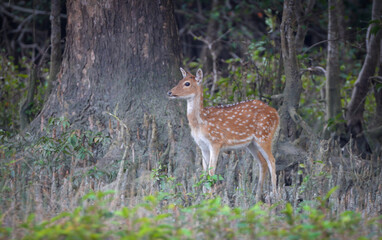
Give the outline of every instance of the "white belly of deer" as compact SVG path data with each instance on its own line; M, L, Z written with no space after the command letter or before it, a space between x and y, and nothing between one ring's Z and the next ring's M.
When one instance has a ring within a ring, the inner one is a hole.
M226 140L227 144L222 146L222 149L226 151L228 150L232 150L241 149L246 147L254 140L254 136L251 135L246 138L242 139L230 139Z
M223 146L222 149L223 151L227 151L241 149L245 148L252 142L247 140L248 141L235 141L235 144L227 146Z
M227 140L228 145L225 145L221 146L223 151L227 151L241 149L245 148L252 142L257 138L253 135L250 136L244 139L231 139ZM190 132L194 140L197 144L203 150L207 150L211 148L211 145L214 139L210 140L208 136L207 135L209 134L204 134L201 129L194 129Z

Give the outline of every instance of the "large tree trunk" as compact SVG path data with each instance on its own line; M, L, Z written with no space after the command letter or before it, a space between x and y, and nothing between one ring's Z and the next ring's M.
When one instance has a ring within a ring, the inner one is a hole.
M302 90L302 85L297 58L296 37L294 30L296 27L296 18L295 14L296 8L296 2L293 0L285 0L283 10L282 22L280 27L281 39L282 54L286 79L285 87L283 93L284 99L280 111L280 119L281 139L289 138L292 140L296 138L296 125L289 113L289 109L298 109L300 97Z
M382 87L381 89L382 81L382 42L381 40L380 54L379 59L378 72L378 76L374 77L372 80L374 95L376 103L376 108L375 115L373 120L369 126L369 128L367 132L371 141L370 144L373 150L376 154L374 155L378 156L378 155L382 150L381 145L382 147Z
M125 130L126 144L135 143L129 151L135 151L135 156L148 168L155 167L156 162L169 144L169 138L173 142L172 129L168 129L168 125L178 130L174 133L178 144L172 147L172 154L179 153L177 159L189 160L186 156L192 146L188 133L182 135L182 125L185 121L181 103L168 101L166 93L177 81L180 77L179 67L181 63L180 56L180 46L177 33L177 29L171 0L157 1L128 1L119 0L101 1L93 0L87 1L67 0L67 7L68 17L66 46L60 73L58 75L58 84L50 96L41 113L32 126L35 130L42 129L50 117L66 116L72 124L79 128L113 134L121 125L126 126ZM121 159L123 150L115 147L117 153L112 156L112 160ZM191 163L183 162L174 165L188 168ZM171 159L171 156L165 156L165 160Z
M371 31L375 25L374 23L369 26L366 37L367 41L366 43L367 53L361 70L355 83L351 99L347 107L346 119L348 128L350 132L351 136L355 141L358 151L364 152L366 151L370 151L366 139L362 133L363 131L362 123L364 110L365 100L367 94L369 90L370 83L369 78L375 74L376 69L378 61L380 50L380 43L382 35L382 31L380 28L376 34ZM376 20L379 19L382 13L382 1L378 0L374 0L372 10L372 20Z
M328 121L328 127L327 129L329 133L334 131L338 134L340 133L335 130L340 130L340 124L337 124L337 120L342 119L342 115L340 88L340 65L339 61L340 55L340 29L342 29L342 26L340 26L340 20L341 16L339 15L340 11L339 6L341 6L342 0L329 0L328 9L329 14L328 29L328 53L327 57L326 78L326 117L326 121ZM329 125L329 124L332 120L333 122Z
M382 81L382 39L380 43L381 44L380 49L379 64L378 69L378 76L377 78L373 80L374 90L374 94L376 101L376 113L373 126L374 125L378 126L382 124L382 87L381 89Z

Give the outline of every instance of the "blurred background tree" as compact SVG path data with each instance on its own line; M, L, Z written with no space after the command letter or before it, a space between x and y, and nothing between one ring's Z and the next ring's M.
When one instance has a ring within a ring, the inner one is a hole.
M173 11L178 30L165 29L171 32L171 38L179 38L179 52L182 56L182 64L173 61L174 65L182 65L192 71L202 66L206 76L204 80L206 105L225 104L255 98L267 102L280 110L282 135L285 141L294 141L312 134L332 139L344 146L351 137L359 140L354 150L365 153L379 150L381 134L379 130L381 110L381 84L378 63L381 51L370 51L370 43L378 50L381 21L377 2L356 0L340 1L285 1L280 0L256 1L215 0L211 1L195 0L169 2L169 13ZM76 86L75 82L71 85L69 79L83 79L89 70L85 60L77 64L68 58L58 71L61 56L72 57L75 52L69 47L73 42L69 42L77 25L68 24L68 15L77 13L69 1L55 1L33 0L4 2L0 4L1 24L1 84L0 109L2 114L0 128L17 133L41 112L45 102L45 109L54 109L54 115L61 115L76 105L66 106L66 110L57 107L47 96L55 98L66 81L58 83L54 79L68 78L69 86ZM148 68L138 70L138 65L127 71L121 65L118 70L100 71L98 78L106 79L114 75L124 76L132 71L144 72L153 70ZM362 77L361 69L371 52L373 54L371 72ZM98 106L111 112L116 107L115 103L123 101L116 94L109 99L114 104ZM174 70L180 66L170 66L170 79L163 85L170 86L179 75ZM366 86L362 95L356 98L361 76ZM100 111L97 122L104 127L109 124ZM121 104L118 111L129 110L129 104ZM111 26L105 26L112 36L118 36ZM72 76L64 71L71 67L77 68ZM118 55L118 48L110 48L109 55ZM93 57L84 51L81 56L88 59ZM132 21L144 21L148 16L143 16ZM89 37L97 38L100 33L93 32ZM103 46L109 48L113 38ZM115 60L111 59L107 66L113 66ZM135 85L140 92L139 81L134 81ZM99 81L94 87L99 87L105 82ZM153 52L154 48L139 50ZM83 14L85 20L92 16ZM77 104L84 102L71 99ZM155 78L152 73L147 79ZM96 48L90 45L83 48ZM131 99L138 95L131 94Z

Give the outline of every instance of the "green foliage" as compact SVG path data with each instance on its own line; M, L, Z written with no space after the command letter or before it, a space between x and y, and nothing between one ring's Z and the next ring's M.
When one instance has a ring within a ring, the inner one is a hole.
M273 87L276 83L278 76L280 55L274 53L275 49L275 42L264 36L261 40L253 41L247 45L246 54L243 58L229 58L224 61L224 68L216 84L216 91L211 95L209 88L209 84L213 78L211 70L205 70L204 83L204 104L207 105L228 104L246 100L249 99L255 99L268 100L275 90L274 88L281 89L282 86ZM184 63L193 72L202 67L201 62L189 61L186 59Z
M198 38L205 41L194 41L203 46L207 52L202 51L207 59L197 59L187 56L192 60L186 60L184 65L188 65L193 71L200 67L204 67L205 76L204 81L205 106L232 103L248 99L258 99L269 102L270 96L281 93L285 80L284 70L280 60L280 47L279 40L275 40L274 34L278 32L282 9L282 1L274 1L258 2L254 4L245 1L237 2L226 5L222 3L212 3L189 0L184 2L176 3L181 15L188 24L184 24L184 34L191 30ZM343 123L344 110L341 115L326 122L325 115L325 76L322 72L309 70L310 68L319 67L326 68L327 50L324 45L313 41L310 46L305 46L301 49L297 49L303 87L303 91L300 99L299 113L308 124L320 134L324 126L329 125L329 130L333 130L339 123ZM348 20L347 26L354 26L346 29L347 33L352 33L352 38L340 42L341 48L340 65L341 63L340 78L342 108L345 109L351 98L351 94L363 61L364 49L355 46L364 43L366 24L374 24L370 34L374 34L381 29L381 20L368 21L371 4L354 15L350 7L345 7L344 18ZM317 2L309 17L308 25L303 27L326 30L327 26L327 2ZM211 93L212 80L211 57L205 40L214 41L212 48L219 56L216 62L219 76L215 92ZM368 94L365 103L365 123L366 127L374 115L376 104L373 94ZM261 36L254 37L250 33L253 26L263 26ZM216 26L213 31L207 31L212 22ZM306 41L310 42L310 35L308 30ZM310 18L316 14L320 14L320 18ZM257 22L251 26L248 22ZM358 21L362 18L366 21ZM281 103L271 104L275 106ZM192 53L195 51L186 51Z
M9 239L9 236L10 238L12 232L12 228L8 227L5 227L3 224L3 216L0 211L0 239Z
M0 74L1 78L0 85L0 127L9 131L17 131L19 127L19 113L20 107L26 97L29 74L31 67L26 57L21 58L18 62L11 56L8 57L0 53ZM33 105L28 108L27 115L32 118L38 114L43 105L45 90L46 86L40 83L38 78ZM39 69L43 72L47 72L47 69Z
M180 193L175 191L175 190L177 186L181 186L181 184L175 184L175 178L171 176L168 176L161 164L159 164L158 168L154 169L152 169L151 173L151 177L159 186L160 191L159 192L160 198L163 200L175 200L179 198L180 194Z
M359 213L348 211L341 213L337 216L333 216L330 214L331 210L329 205L327 204L332 193L337 190L337 186L328 192L323 198L319 197L318 196L317 201L303 202L295 211L292 206L292 205L288 203L283 211L284 215L284 219L288 224L288 233L283 232L284 236L288 236L288 238L293 239L353 239L363 237L367 239L368 232L365 232L366 236L362 236L356 230L361 231L360 224L362 224L362 218Z
M199 179L196 184L195 184L192 186L197 188L202 186L207 189L211 189L211 187L215 185L218 181L220 181L224 180L222 176L220 175L212 175L212 176L207 173L209 172L202 171L204 172L200 175Z
M163 200L159 194L147 196L142 202L132 207L123 207L115 211L108 210L108 197L112 192L89 193L84 197L81 205L72 211L66 211L53 218L37 223L32 215L21 225L26 231L23 239L122 239L195 239L196 237L206 239L253 239L264 237L271 239L371 239L382 235L380 218L366 219L362 218L360 214L352 211L346 211L333 216L326 203L335 187L324 198L314 201L303 203L295 209L288 202L283 206L280 215L275 215L273 211L278 205L269 206L259 203L248 209L232 208L223 204L220 197L204 200L199 204L186 207L168 202L164 204Z
M19 65L15 64L14 57L7 57L0 53L0 74L1 78L0 85L0 111L1 115L0 120L0 127L6 129L14 130L18 128L19 111L19 107L20 101L25 95L25 91L26 83L28 76L19 69L27 67L24 57Z
M59 119L50 119L48 125L44 130L47 134L30 142L31 137L27 132L22 140L12 136L9 132L0 129L0 205L5 207L12 203L17 185L20 196L25 197L25 192L35 181L37 182L42 175L52 177L58 174L65 175L70 174L69 180L75 188L79 186L84 177L97 180L110 178L110 174L103 170L101 171L94 167L85 172L73 170L78 166L86 167L91 162L95 152L104 144L108 144L108 138L99 132L86 131L82 131L78 129L73 129L67 119L61 118ZM17 184L9 184L15 181ZM24 153L21 156L20 152Z
M373 25L370 30L369 37L368 35L369 39L371 35L376 35L382 28L382 20L380 19L375 19L377 20L373 20L369 22L370 25L374 24Z
M41 223L36 223L32 213L25 223L20 225L28 231L24 238L26 240L31 239L35 240L40 239L105 239L113 235L112 229L108 228L109 223L106 221L113 217L114 213L107 210L105 196L111 194L111 192L100 192L94 193L95 192L84 195L82 205L71 212L61 212L59 215Z
M154 180L167 183L167 182L171 182L175 179L173 177L169 177L165 174L162 171L162 165L159 165L158 168L154 169L152 169L151 174L151 178Z
M329 131L333 132L335 128L338 124L344 124L345 122L344 118L342 117L342 113L338 113L340 114L337 114L334 118L328 119L327 123L327 127Z
M36 158L34 162L38 169L48 169L53 172L66 168L70 168L70 165L75 158L77 162L79 162L90 159L93 155L93 150L99 145L106 142L107 138L103 136L101 132L86 131L82 131L78 129L71 129L71 126L69 122L66 118L51 118L49 122L48 126L45 130L47 135L41 137L37 141L27 148L35 152ZM103 174L96 169L98 168L93 168L89 170L88 175L97 178L101 177Z

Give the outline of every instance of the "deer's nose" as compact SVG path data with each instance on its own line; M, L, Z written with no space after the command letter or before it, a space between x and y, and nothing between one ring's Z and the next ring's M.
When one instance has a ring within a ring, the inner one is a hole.
M168 96L172 96L172 92L170 91L168 91L167 94Z

